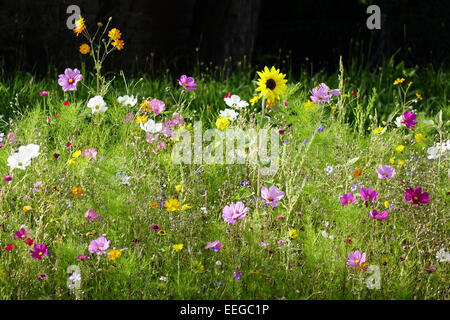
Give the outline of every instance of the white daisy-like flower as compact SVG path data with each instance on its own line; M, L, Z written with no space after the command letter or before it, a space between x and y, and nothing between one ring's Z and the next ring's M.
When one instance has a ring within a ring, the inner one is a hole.
M38 156L39 154L40 146L35 144L27 144L29 145L19 147L19 152L26 154L32 158L34 158Z
M143 124L141 121L140 125L141 129L149 133L154 133L162 131L162 123L155 123L155 121L151 119L150 119L145 123Z
M395 121L395 123L397 126L398 127L406 127L406 126L403 122L402 124L403 119L402 115L401 115L397 117Z
M137 102L137 98L136 98L133 96L123 95L125 96L119 96L117 100L120 105L124 106L128 106L133 107Z
M11 156L9 156L7 160L7 164L11 169L15 169L17 168L23 170L25 170L27 166L31 164L31 158L27 152L19 152L21 151L13 153Z
M432 147L428 148L427 153L427 158L431 160L436 159L440 158L438 157L444 158L450 155L450 140L446 140L448 141L441 143L437 143Z
M167 277L163 276L162 276L158 279L161 281L167 281Z
M436 257L438 260L439 258L439 262L449 262L450 260L450 252L447 251L443 248L442 248L437 252Z
M116 175L117 183L119 184L130 185L129 179L131 178L125 173L123 172L118 172Z
M248 106L249 104L249 103L245 101L240 99L240 97L236 95L232 95L232 96L228 98L224 98L225 103L229 106L231 107L239 110Z
M223 117L231 121L232 121L236 120L239 114L235 111L231 109L226 109L221 111L220 110L219 116L222 117Z
M106 104L102 97L100 96L95 96L88 101L87 107L92 109L92 114L96 113L97 112L105 112L107 109Z

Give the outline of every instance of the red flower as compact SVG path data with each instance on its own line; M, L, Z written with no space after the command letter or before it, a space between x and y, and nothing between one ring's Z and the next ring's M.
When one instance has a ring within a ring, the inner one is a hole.
M353 91L351 93L352 95L356 95L354 94L357 92Z
M5 250L10 251L12 251L14 247L14 246L13 242L12 244L7 244L5 248Z
M67 147L70 147L71 145L70 141L69 143L68 141L66 144Z
M57 113L56 113L52 116L55 118L56 118L60 115Z
M33 244L34 240L29 238L28 237L25 241L26 244L30 246Z
M64 102L64 106L68 106L70 103L68 100Z
M229 94L228 92L227 95L226 93L224 97L226 98L230 98L231 96L230 92Z
M60 155L61 154L55 153L53 155L56 160Z

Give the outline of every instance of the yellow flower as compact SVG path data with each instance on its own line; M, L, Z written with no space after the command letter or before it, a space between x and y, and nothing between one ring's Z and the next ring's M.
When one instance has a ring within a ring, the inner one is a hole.
M431 227L432 225L432 223L431 222L427 222L426 225L427 227Z
M104 26L103 25L103 23L101 22L97 22L97 26L100 27Z
M385 208L389 208L389 203L390 202L386 201L384 203Z
M182 206L182 210L185 211L190 209L191 207L189 205L185 204Z
M108 258L111 260L114 260L120 257L121 255L121 251L116 249L111 249L113 250L110 250L108 254Z
M182 185L176 185L175 188L177 192L178 190L178 192L182 190Z
M150 203L150 207L153 209L157 209L159 207L159 203L156 201L151 201Z
M121 50L124 48L124 41L122 40L115 40L117 41L113 41L112 44L116 49L120 51Z
M257 269L253 269L249 272L252 274L258 274L261 272Z
M141 115L143 116L137 116L136 121L136 123L145 123L149 120L148 119L146 115Z
M23 211L26 212L30 211L31 209L32 211L32 207L27 205L23 207Z
M389 158L391 159L389 160L392 165L396 163L395 162L396 158L395 157L391 157L393 158Z
M84 43L80 46L79 50L81 54L86 54L90 52L90 46L88 44Z
M111 29L108 33L108 36L114 41L118 41L121 37L122 35L119 29L115 28Z
M202 263L200 261L194 260L192 267L193 271L196 273L203 273L204 271L204 267Z
M76 186L72 189L71 190L71 191L75 197L76 197L80 196L83 192L80 186Z
M418 133L416 134L415 135L415 139L418 144L422 144L424 139L425 138L423 134L419 133Z
M396 147L395 150L395 151L400 153L404 151L405 147L404 145L400 145Z
M399 160L398 163L399 166L403 166L405 163L405 161L403 160Z
M226 130L228 127L230 123L230 122L227 118L223 117L219 117L216 122L216 126L221 130Z
M66 162L69 164L75 164L78 162L73 158L70 159Z
M250 100L251 106L253 106L257 103L260 98L260 96L256 96L251 99Z
M331 108L332 111L336 109L336 105L332 105Z
M289 230L289 237L292 239L294 239L298 237L298 231L296 229L293 229Z
M85 24L85 19L80 16L79 20L76 20L75 23L76 27L73 30L77 37L86 27Z
M180 202L176 199L170 199L166 201L164 207L165 205L166 210L169 212L179 211L180 209Z
M394 82L393 84L396 85L403 83L405 80L404 78L397 78Z
M417 98L420 100L423 100L422 96L418 93L415 93Z
M160 230L156 233L161 236L163 236L167 235L167 232L161 229L162 230Z
M258 88L255 90L258 91L268 100L272 101L276 99L285 92L287 88L286 84L287 80L285 78L285 74L280 73L279 69L275 69L275 66L270 69L266 66L262 72L257 72L260 78L258 81Z
M373 133L377 134L380 134L384 132L385 130L385 128L381 127L379 127L375 129L374 128Z
M73 158L77 158L82 154L81 150L77 150L79 151L74 152L72 156Z
M153 111L152 110L152 106L147 102L149 101L145 100L140 104L140 108L141 108L146 111L149 112Z
M179 252L181 249L182 251L182 249L184 245L182 244L176 244L172 246L172 247L174 251Z
M309 100L307 101L303 104L303 107L309 112L311 112L315 110L316 106L316 105L313 101Z

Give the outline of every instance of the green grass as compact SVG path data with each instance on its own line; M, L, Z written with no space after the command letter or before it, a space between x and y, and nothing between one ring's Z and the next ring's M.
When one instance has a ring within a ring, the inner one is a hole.
M168 149L156 150L144 139L145 134L135 122L123 123L127 112L136 112L143 96L164 100L169 111L159 117L164 118L181 108L187 125L202 119L204 129L213 128L219 111L225 108L223 97L228 91L248 101L254 95L256 75L252 69L244 66L231 75L198 67L193 74L198 84L198 91L187 93L183 103L174 103L181 90L175 80L168 75L123 81L121 75L107 74L108 78L116 77L104 98L109 108L105 114L92 116L86 105L95 79L82 67L85 78L78 91L64 94L58 85L56 72L40 80L29 74L17 74L12 79L3 74L0 86L0 102L3 107L3 133L13 132L18 136L17 146L6 142L0 150L0 169L3 176L12 175L12 182L2 181L0 196L0 299L375 299L449 299L449 264L436 259L436 252L449 244L448 197L448 161L427 160L426 150L440 140L448 139L447 129L443 126L440 133L426 122L442 110L444 123L449 117L449 74L442 70L405 68L393 65L392 60L375 73L353 67L344 73L341 99L308 112L303 106L312 87L324 81L333 89L339 86L338 74L303 74L300 79L290 79L288 92L281 98L289 103L281 112L269 111L269 125L286 130L280 140L280 167L276 175L263 177L260 185L276 185L286 193L279 206L256 209L257 185L257 166L252 164L238 165L174 165ZM338 198L358 182L379 192L373 207L382 212L385 200L394 206L386 220L373 221L361 201L343 207ZM392 122L383 124L394 111L398 116L402 109L402 96L393 82L397 77L405 77L404 87L413 80L407 99L411 101L418 91L425 100L411 102L418 115L418 122L413 131L398 129ZM349 253L357 250L367 253L367 266L379 266L381 274L381 289L369 290L365 282L370 275L365 270L352 271L346 263ZM31 143L39 144L41 153L26 170L11 170L5 162L16 147ZM12 235L25 225L35 242L48 244L49 254L41 260L32 259L27 245ZM89 243L101 235L110 239L110 248L124 249L121 257L115 260L88 252ZM229 226L221 217L223 206L242 200L249 208L248 217ZM420 186L430 194L430 204L414 206L404 200L405 189ZM192 208L168 213L165 208L151 209L150 201L176 198ZM66 269L72 265L79 266L82 278L80 290L68 290ZM233 125L246 129L254 126L261 106L254 105ZM375 171L380 164L388 164L394 155L397 173L393 179L379 180ZM75 150L98 149L97 161L79 157L76 164L67 164ZM117 97L126 93L138 96L138 104L133 108L117 106ZM225 248L217 252L204 249L206 242L219 239ZM89 223L83 215L87 209L95 209L103 219ZM118 171L124 171L130 178L130 185L119 185L114 177ZM149 228L153 224L160 224L168 235L160 236ZM84 193L76 198L70 190L80 185ZM416 142L414 135L420 132L426 137L422 145ZM388 127L382 135L373 134L373 128ZM240 281L232 276L236 267L243 273ZM172 244L185 244L181 252L174 252ZM290 240L288 232L297 229L298 237ZM10 242L16 245L10 253L3 248ZM250 187L241 187L240 181L250 179ZM51 92L47 98L38 96L43 89ZM33 192L36 181L42 181L39 192ZM406 147L402 153L393 151L399 144ZM357 180L352 173L361 168L363 172ZM79 254L87 254L87 261L76 260ZM37 278L42 272L49 276L44 281ZM184 187L179 193L174 187L180 184ZM329 166L334 168L330 174L324 169ZM268 243L267 249L260 245L264 240ZM323 231L334 238L323 237ZM27 204L32 210L23 212ZM316 131L321 124L324 132Z

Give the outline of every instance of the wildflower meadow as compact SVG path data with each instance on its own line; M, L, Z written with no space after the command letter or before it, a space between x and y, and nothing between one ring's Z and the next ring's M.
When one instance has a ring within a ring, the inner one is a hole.
M114 74L105 67L105 61L127 49L128 39L112 19L91 25L81 16L67 33L77 44L81 58L41 79L22 72L12 77L0 75L0 100L2 107L0 146L1 189L0 194L0 298L77 300L118 299L311 299L315 300L332 299L449 299L450 266L449 223L450 174L449 101L450 74L440 70L407 68L390 61L375 71L343 67L332 74L305 72L297 79L279 65L255 67L242 64L230 74L204 64L173 77L170 73L150 76L143 71L140 78L128 77L126 70Z

